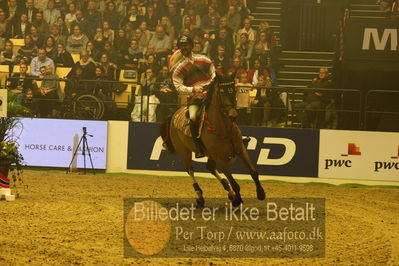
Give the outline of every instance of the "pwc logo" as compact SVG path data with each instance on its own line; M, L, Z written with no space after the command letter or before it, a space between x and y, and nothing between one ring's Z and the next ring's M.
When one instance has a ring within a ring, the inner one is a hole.
M392 159L398 161L375 161L374 164L374 170L375 172L379 172L381 170L399 170L399 147L398 145L396 155L389 157Z
M337 167L339 168L343 167L350 168L352 167L352 161L347 159L346 160L340 159L326 159L325 162L325 169L329 169L333 167ZM356 144L352 143L348 143L348 151L346 154L342 154L340 155L344 157L353 156L360 156L361 154L360 147L356 146Z

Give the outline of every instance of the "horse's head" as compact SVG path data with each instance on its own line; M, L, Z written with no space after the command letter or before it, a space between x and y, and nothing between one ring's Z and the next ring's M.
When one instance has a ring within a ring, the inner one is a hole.
M237 118L238 114L236 108L236 93L234 75L217 75L216 78L216 90L219 93L222 107L222 111L233 121Z

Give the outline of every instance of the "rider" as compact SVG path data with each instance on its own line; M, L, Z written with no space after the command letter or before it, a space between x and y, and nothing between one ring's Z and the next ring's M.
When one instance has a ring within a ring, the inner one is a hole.
M213 63L209 58L203 55L192 53L193 45L193 40L187 36L181 36L178 40L177 47L178 45L178 50L172 55L169 61L169 66L172 73L172 80L175 87L180 93L190 93L187 102L189 113L191 134L196 147L195 158L205 157L201 144L199 137L198 139L199 131L196 116L199 109L206 95L206 91L204 90L204 86L209 85L216 75Z

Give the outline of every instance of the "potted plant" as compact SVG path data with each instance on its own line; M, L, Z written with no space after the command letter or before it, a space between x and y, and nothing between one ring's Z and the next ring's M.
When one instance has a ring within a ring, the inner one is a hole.
M23 183L21 176L23 169L23 155L19 152L18 148L16 132L21 131L22 129L22 125L18 117L29 115L30 111L19 103L19 98L23 96L8 92L8 117L0 117L0 170L2 182L0 182L0 187L7 188L7 180L12 180L14 184L14 188L16 188L16 181ZM9 178L9 173L11 173L11 178Z

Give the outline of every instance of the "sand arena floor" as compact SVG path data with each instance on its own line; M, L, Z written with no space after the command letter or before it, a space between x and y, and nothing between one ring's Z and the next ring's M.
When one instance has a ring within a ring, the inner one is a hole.
M173 197L190 198L194 196L190 178L171 178L161 177L99 174L95 176L89 175L69 175L59 172L35 171L25 171L24 179L29 188L20 190L20 198L13 202L0 201L0 265L24 265L28 263L39 265L91 264L108 265L139 264L164 264L215 265L223 264L266 265L334 265L338 264L373 265L399 265L399 188L377 188L363 187L357 188L283 183L263 183L268 197L317 197L326 198L326 257L315 259L256 259L252 258L234 259L154 259L150 258L128 259L123 258L123 197ZM206 197L219 197L224 198L226 194L217 181L210 179L199 179L200 184L204 191ZM255 197L254 184L249 181L240 181L242 197Z

